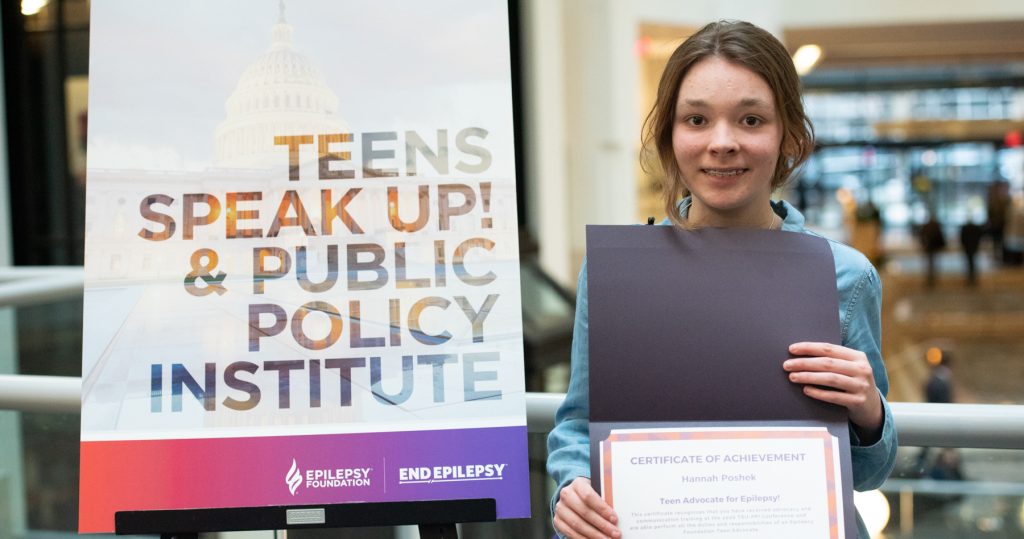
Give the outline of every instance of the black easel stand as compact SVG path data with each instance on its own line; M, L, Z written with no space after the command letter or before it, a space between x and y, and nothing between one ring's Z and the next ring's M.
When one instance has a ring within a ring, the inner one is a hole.
M420 539L457 539L458 537L457 529L455 524L449 523L450 524L436 525L419 524L419 531Z
M148 534L160 534L162 539L198 539L198 533L206 532L322 528L410 525L419 525L421 539L457 539L456 522L487 522L496 520L496 503L494 499L463 499L453 500L336 504L300 506L276 506L233 508L142 511L120 511L115 514L115 533L119 535Z

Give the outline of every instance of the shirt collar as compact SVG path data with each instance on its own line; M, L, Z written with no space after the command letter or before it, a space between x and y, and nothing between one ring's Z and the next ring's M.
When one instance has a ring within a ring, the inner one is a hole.
M794 207L785 200L779 200L775 201L770 201L774 212L783 219L781 230L795 232L799 232L804 229L805 219L803 215ZM677 208L681 216L685 218L688 214L691 203L691 197L687 196L677 204ZM661 224L671 224L667 217Z

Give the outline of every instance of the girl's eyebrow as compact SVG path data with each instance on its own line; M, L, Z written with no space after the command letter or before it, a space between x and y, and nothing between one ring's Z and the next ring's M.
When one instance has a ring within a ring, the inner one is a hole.
M739 101L739 106L744 107L769 107L772 105L761 98L753 97L747 97L749 98L744 98ZM689 98L682 100L682 103L688 106L696 108L709 108L709 104L704 99L690 99Z
M745 98L740 101L738 105L745 107L770 107L771 104L762 99L754 97Z

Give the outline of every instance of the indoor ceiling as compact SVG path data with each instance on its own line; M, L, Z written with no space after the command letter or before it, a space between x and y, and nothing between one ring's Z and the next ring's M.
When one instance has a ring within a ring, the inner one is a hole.
M903 25L846 26L787 28L783 31L783 39L791 53L807 43L822 46L825 55L814 70L803 78L804 87L818 89L881 89L974 86L1024 86L1024 20L1003 20L986 22L942 23ZM641 23L639 30L640 38L638 45L642 56L664 62L679 43L697 28Z
M814 71L803 78L807 88L906 87L993 85L1024 86L1024 20L983 22L844 27L788 28L783 31L784 40L791 52L805 44L816 44L822 47L824 56Z

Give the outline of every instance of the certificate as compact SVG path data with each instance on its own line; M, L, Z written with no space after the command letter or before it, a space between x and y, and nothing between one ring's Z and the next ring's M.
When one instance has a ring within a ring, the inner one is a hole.
M805 234L759 230L707 229L685 231L665 226L591 226L587 230L589 321L590 456L592 485L616 508L625 537L773 538L778 537L852 538L857 536L848 417L844 408L807 397L800 385L791 382L781 363L789 357L789 344L804 341L841 343L834 259L827 240Z
M823 427L763 426L732 427L616 429L600 444L600 460L603 498L614 507L619 517L619 526L625 539L695 537L731 539L777 537L817 537L837 539L845 538L838 439Z

